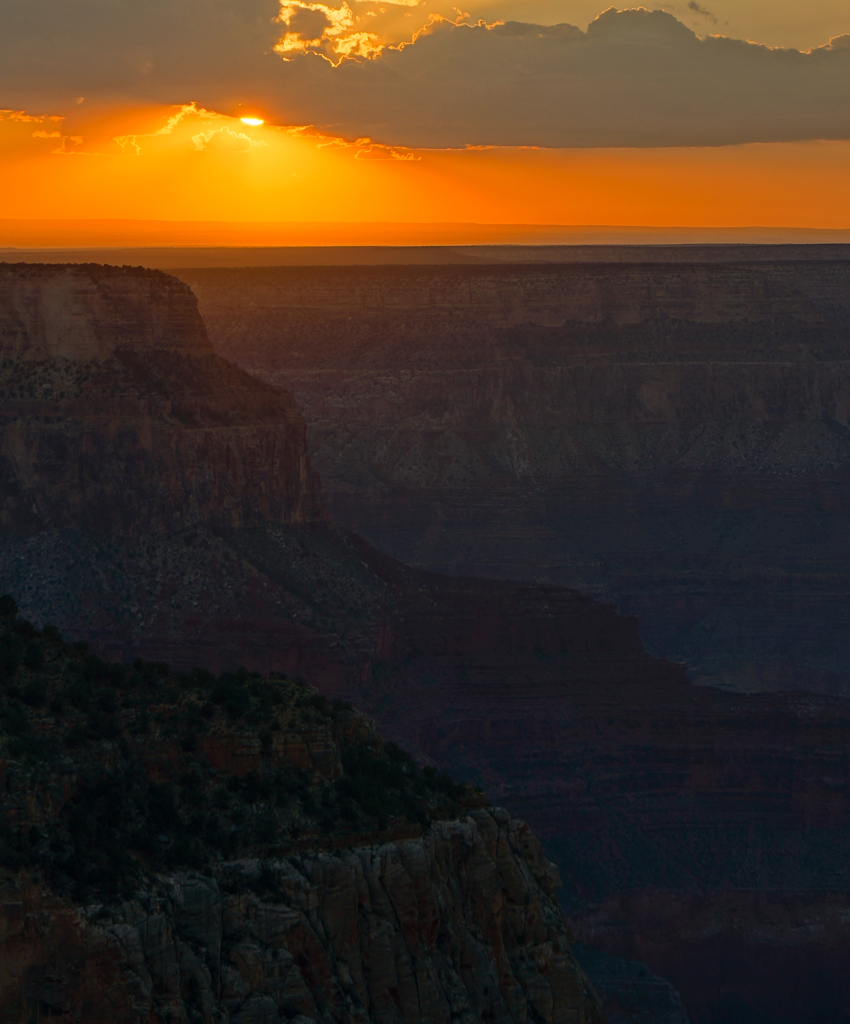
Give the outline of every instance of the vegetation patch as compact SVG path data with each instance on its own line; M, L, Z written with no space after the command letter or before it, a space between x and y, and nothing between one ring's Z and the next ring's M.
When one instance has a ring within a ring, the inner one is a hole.
M144 874L181 868L216 872L220 863L242 857L279 857L302 851L374 842L427 829L435 817L455 817L486 803L481 792L417 765L411 755L393 743L383 744L370 722L343 701L330 701L301 681L240 670L215 676L204 669L174 673L166 663L138 660L128 666L101 661L84 643L67 644L52 625L39 630L18 617L13 599L0 596L0 810L5 824L0 835L0 868L32 871L56 890L82 902L116 900Z

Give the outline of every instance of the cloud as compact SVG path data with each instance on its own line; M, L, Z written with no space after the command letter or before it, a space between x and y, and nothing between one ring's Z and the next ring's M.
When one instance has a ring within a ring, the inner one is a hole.
M829 51L850 50L850 34L843 34L830 39L829 43L817 48L817 51Z
M408 149L398 149L384 145L372 143L369 138L357 139L353 145L356 149L355 159L362 160L381 160L412 161L421 160L420 156Z
M5 104L29 111L58 110L70 116L74 96L86 95L85 108L115 102L189 104L232 115L251 108L273 124L306 125L349 139L366 138L391 149L501 145L555 147L681 146L850 138L850 38L843 35L812 51L780 50L715 35L701 38L667 12L641 9L605 11L583 31L570 25L470 24L434 19L405 42L382 38L365 4L280 0L80 0L56 5L55 0L5 0L0 7L0 92ZM692 12L713 17L702 5L690 3Z
M282 62L272 49L282 34L277 0L64 0L4 0L0 5L0 95L5 105L31 110L62 104L63 110L85 97L85 107L117 101L185 103L212 93L218 105L227 100L236 103L254 89L261 94L272 87Z
M700 16L708 20L713 24L718 25L718 20L716 16L694 0L689 0L688 9Z
M303 0L282 0L279 21L286 27L286 31L273 50L288 61L292 55L310 52L324 56L332 65L351 57L369 58L378 55L384 47L374 32L358 30L358 17L345 1L339 9L322 3Z
M582 31L567 25L545 27L515 23L468 26L438 20L419 34L412 45L383 51L379 59L327 69L308 57L287 66L286 107L301 124L308 121L349 136L367 136L382 143L410 147L453 147L481 145L564 147L693 146L776 141L850 138L850 51L841 44L808 52L773 49L720 36L701 38L666 12L608 10Z
M0 109L0 120L7 119L11 121L26 123L41 123L46 121L59 122L65 118L57 115L49 116L33 116L21 110Z
M191 137L195 150L204 151L238 153L247 152L254 148L267 146L266 142L253 140L247 135L234 131L227 127L209 130Z

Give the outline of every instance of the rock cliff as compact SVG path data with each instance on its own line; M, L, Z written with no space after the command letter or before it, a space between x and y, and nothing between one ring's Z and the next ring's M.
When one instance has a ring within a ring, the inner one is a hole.
M612 955L641 960L678 987L692 1022L726 1024L732 1019L802 1024L847 1020L843 962L848 944L846 847L850 837L847 761L850 707L845 699L815 695L736 695L688 685L683 668L651 659L641 650L635 622L575 592L503 582L441 577L405 568L328 525L306 531L283 527L216 535L199 529L173 538L100 538L96 544L61 530L4 539L0 577L20 585L28 615L40 604L106 652L189 663L200 661L216 671L239 664L303 675L331 697L349 700L376 718L383 733L419 752L425 761L482 787L499 803L528 819L562 872L562 899L579 939Z
M173 530L199 523L242 526L268 521L302 523L322 517L318 481L307 460L303 422L290 396L258 381L214 354L190 289L165 274L130 268L0 265L0 528L24 533L55 526L112 534Z
M847 878L843 854L848 841L847 702L830 696L731 695L687 685L684 668L646 655L634 620L576 591L548 585L441 576L402 565L328 522L239 525L204 521L178 530L87 530L50 523L48 528L2 534L0 578L39 627L49 620L128 665L139 655L146 693L149 661L229 671L238 666L305 677L330 697L351 701L375 717L383 733L417 751L422 762L479 785L540 832L561 869L564 895L581 937L611 954L642 955L655 973L674 979L694 1022L728 1024L732 1020L811 1024L846 1020ZM189 674L188 691L177 675L168 744L145 743L154 762L179 767L194 743L215 771L246 779L264 768L264 751L278 751L270 722L277 714L255 708L254 736L235 747L202 723L222 723L256 696L240 674L212 698L211 684ZM215 844L194 852L225 864L258 857L252 834L239 830L255 822L259 780L234 784L238 802L212 808ZM610 984L609 1005L618 1014L641 988L657 1011L677 1020L676 998L649 974L596 958L600 976ZM189 765L178 776L182 833L160 821L133 834L153 836L154 875L175 876L167 851L206 832L184 829L193 814ZM389 841L420 842L417 815L405 823L347 825L346 845L361 849ZM289 842L314 841L321 822L308 816L300 800L274 813ZM90 693L95 730L112 729L106 683ZM314 792L319 815L339 807L333 773ZM53 864L49 836L35 837L45 871ZM338 770L332 759L315 763L316 774ZM191 869L203 879L220 878L199 862ZM137 774L129 792L145 795L147 783ZM279 850L263 848L260 860L279 862ZM151 802L138 799L134 813L144 820ZM167 888L138 890L164 900ZM174 421L167 436L179 436L186 427ZM138 926L114 915L106 924ZM121 755L118 735L106 741Z
M528 828L503 811L483 809L480 795L433 773L422 773L397 747L383 747L370 722L338 703L334 707L301 684L247 675L169 674L165 666L138 662L131 672L63 644L54 629L38 633L27 622L7 618L2 633L0 808L6 822L0 850L0 1014L3 1020L169 1021L274 1024L280 1021L368 1022L541 1021L550 1024L602 1024L603 1014L586 977L570 952L570 938L553 895L560 879Z
M801 688L850 693L850 554L846 545L850 488L850 263L825 260L722 264L291 268L187 271L218 352L293 392L308 423L310 452L323 480L326 503L334 518L406 563L455 574L547 581L588 591L639 617L643 638L657 654L690 663L693 679L747 690Z

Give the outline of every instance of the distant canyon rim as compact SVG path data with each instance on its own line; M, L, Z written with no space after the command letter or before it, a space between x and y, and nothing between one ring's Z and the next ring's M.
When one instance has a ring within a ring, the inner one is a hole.
M688 664L692 681L747 691L799 689L850 694L850 428L850 250L842 246L630 246L599 248L601 264L581 263L578 249L512 250L520 258L570 261L522 265L203 269L176 273L194 288L215 349L263 379L292 392L307 423L308 446L331 516L403 562L443 573L572 585L639 617L642 639L655 654Z
M634 619L586 594L550 582L474 579L406 566L333 522L345 492L358 496L359 481L329 473L323 500L317 466L333 446L316 446L316 408L350 416L353 455L339 465L371 488L382 464L414 495L424 481L442 493L448 481L475 515L470 481L503 481L479 515L486 540L493 499L520 489L530 469L569 467L583 481L594 466L613 491L638 470L667 473L689 446L672 444L694 427L678 395L694 373L692 394L712 380L712 409L790 408L774 447L743 446L784 471L798 437L804 466L822 439L844 436L805 410L835 409L838 426L844 416L843 265L829 265L816 301L765 268L593 268L460 268L416 268L293 271L283 285L302 305L278 318L238 273L215 285L220 301L245 312L239 335L278 349L285 324L328 376L304 420L291 396L227 360L215 310L208 311L215 353L190 288L165 274L128 268L0 267L2 580L25 614L126 663L140 655L183 667L283 669L368 712L384 732L528 818L563 874L562 902L580 940L607 953L643 961L680 990L692 1024L816 1024L846 1020L850 814L847 745L850 703L839 696L810 693L739 694L689 685L683 666L646 654ZM563 301L564 275L575 305L585 311L569 344L583 356L564 367L562 328L548 319L523 334L529 308L540 321ZM765 350L765 339L788 358L745 360L749 390L734 387L740 360L670 360L669 351ZM735 481L734 444L716 430L704 446ZM380 308L376 323L351 312L356 293ZM624 411L638 424L622 439L605 418ZM390 444L399 407L412 423L397 450ZM624 358L637 338L656 360ZM338 355L342 342L354 349L354 373ZM446 299L459 294L466 312L459 322ZM265 272L280 305L281 270ZM593 318L602 303L623 321ZM385 314L405 330L378 332ZM599 392L614 364L620 384ZM540 550L539 531L529 530L531 555ZM822 461L840 460L842 449L825 448ZM387 352L405 365L386 373ZM493 551L509 551L515 529ZM488 429L470 434L468 417ZM434 369L449 354L451 373ZM410 519L395 524L410 537Z

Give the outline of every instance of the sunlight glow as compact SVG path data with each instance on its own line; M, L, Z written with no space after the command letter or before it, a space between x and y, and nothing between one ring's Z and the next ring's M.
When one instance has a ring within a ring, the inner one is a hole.
M280 244L292 235L285 222L352 224L343 244L422 243L393 224L588 225L850 228L850 141L760 144L708 148L543 150L511 148L444 150L408 149L365 138L346 140L307 126L288 127L265 124L256 112L234 117L188 103L179 106L125 107L60 115L48 111L0 110L0 195L15 197L13 204L0 209L0 245L22 245L6 220L11 215L45 222L36 233L44 245L69 236L57 220L87 221L120 220L156 221L158 244L248 244ZM299 244L331 244L319 228L298 229ZM427 244L461 244L453 232ZM220 225L202 231L187 222Z
M261 119L254 117L241 117L241 122L247 125L254 126L260 126L265 122Z

